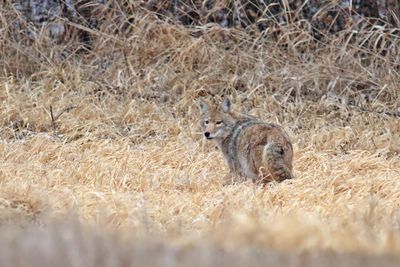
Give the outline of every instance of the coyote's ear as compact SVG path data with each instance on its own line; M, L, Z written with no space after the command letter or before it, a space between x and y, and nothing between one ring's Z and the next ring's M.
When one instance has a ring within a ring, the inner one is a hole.
M199 100L199 105L200 111L201 113L205 113L208 109L208 104L203 100L205 99L201 98Z
M231 111L232 107L231 100L230 102L229 98L225 98L222 104L222 108L225 113L229 113Z

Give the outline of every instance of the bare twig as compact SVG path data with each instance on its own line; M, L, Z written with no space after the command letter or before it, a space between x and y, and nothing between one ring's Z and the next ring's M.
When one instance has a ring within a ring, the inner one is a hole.
M58 118L66 112L68 112L72 110L73 109L78 107L77 105L71 106L65 108L55 116L54 117L53 108L51 104L50 107L50 113L52 125L53 131L55 132L57 128L56 126L56 122Z

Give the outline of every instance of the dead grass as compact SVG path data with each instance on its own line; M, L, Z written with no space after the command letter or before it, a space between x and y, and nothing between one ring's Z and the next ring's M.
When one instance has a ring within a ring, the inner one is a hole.
M34 42L31 46L7 37L13 32L11 20L3 21L0 37L0 61L3 65L0 88L0 221L3 226L0 259L1 265L36 266L99 266L100 260L107 259L102 266L127 266L139 259L142 266L185 265L192 259L200 266L259 264L266 261L271 266L311 266L373 263L383 259L383 266L392 266L397 260L386 255L400 252L399 212L400 172L400 121L396 114L400 107L397 37L381 32L345 32L331 37L323 44L312 42L306 33L299 35L288 25L286 34L277 40L263 36L251 36L239 30L207 26L195 30L158 21L135 13L135 22L129 28L129 34L112 34L106 26L97 31L91 52L73 52L74 42L62 45ZM233 98L237 108L267 120L283 124L294 142L295 152L294 168L295 180L262 188L249 182L223 187L221 179L227 170L219 151L201 137L198 126L197 97L202 96L220 98L227 95ZM56 114L71 106L78 106L65 112L52 124L50 106ZM57 223L72 215L76 217L77 223ZM115 234L94 233L90 228L105 229ZM380 49L378 39L388 43L384 53ZM3 9L1 16L10 18L9 9ZM113 239L113 234L125 236L124 241ZM200 37L193 37L193 31L201 31ZM38 254L33 245L39 240ZM10 231L9 225L22 225ZM254 250L262 256L258 262ZM35 255L46 255L40 261ZM60 257L75 262L59 261Z

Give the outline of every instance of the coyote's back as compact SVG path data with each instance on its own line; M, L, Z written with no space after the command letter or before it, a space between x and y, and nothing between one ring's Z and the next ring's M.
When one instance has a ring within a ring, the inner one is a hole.
M212 106L200 99L201 127L206 138L210 140L214 140L223 154L230 170L230 174L226 177L226 182L230 182L235 181L237 177L249 178L256 182L257 181L267 182L272 181L280 181L293 178L292 171L293 148L288 136L282 128L278 125L264 122L254 117L242 114L232 111L231 102L227 99L219 106Z

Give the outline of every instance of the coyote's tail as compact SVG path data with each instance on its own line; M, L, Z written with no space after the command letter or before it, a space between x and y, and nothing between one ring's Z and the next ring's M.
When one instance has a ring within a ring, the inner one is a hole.
M263 159L264 165L267 169L272 180L278 181L282 181L288 179L292 179L293 177L291 170L285 165L284 160L284 154L285 152L282 145L275 142L271 141L264 147L263 154Z

